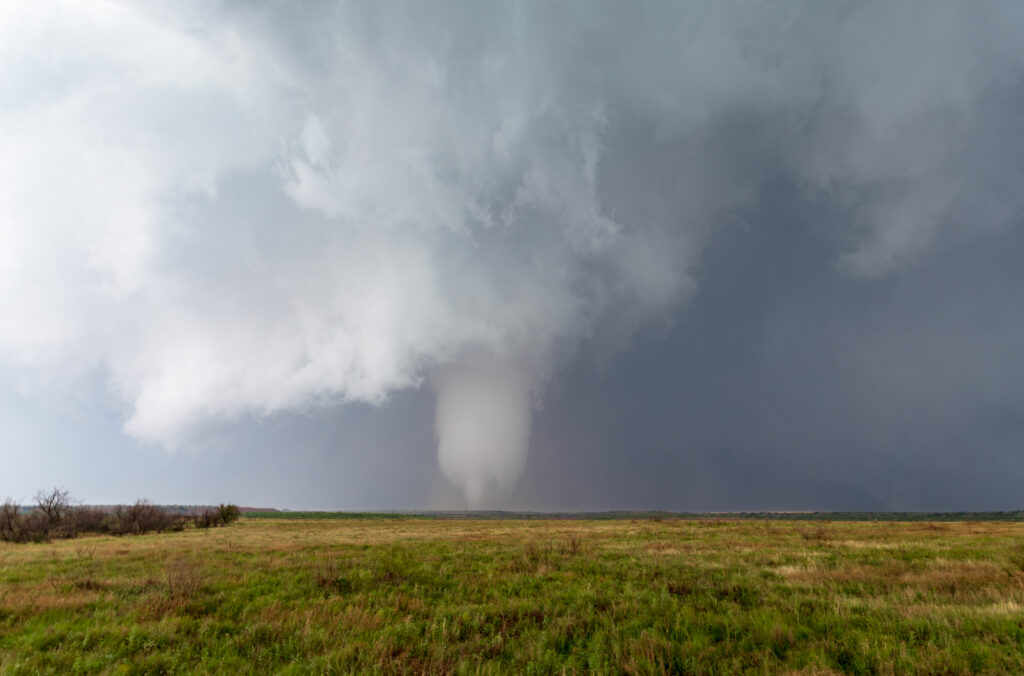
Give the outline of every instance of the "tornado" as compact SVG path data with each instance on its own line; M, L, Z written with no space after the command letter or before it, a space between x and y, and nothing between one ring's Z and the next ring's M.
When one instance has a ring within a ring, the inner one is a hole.
M528 369L516 361L487 356L460 360L441 369L433 381L436 394L436 431L439 464L443 473L462 493L469 507L475 509L490 506L510 493L523 470L527 458L533 407L533 380Z

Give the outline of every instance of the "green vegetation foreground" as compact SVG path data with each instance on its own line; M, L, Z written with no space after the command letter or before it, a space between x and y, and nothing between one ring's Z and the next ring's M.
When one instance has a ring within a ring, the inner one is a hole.
M449 521L421 519L299 521L242 519L235 527L126 538L105 536L29 545L0 544L0 673L150 672L193 671L216 673L458 672L773 673L1024 673L1024 523L819 523L711 520L559 521Z

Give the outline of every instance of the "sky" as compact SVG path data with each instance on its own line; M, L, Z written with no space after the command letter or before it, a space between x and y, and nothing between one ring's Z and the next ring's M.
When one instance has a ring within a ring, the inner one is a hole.
M40 488L61 487L83 502L233 503L294 509L1020 510L1024 455L1024 7L1018 2L458 2L0 2L0 495L26 501Z

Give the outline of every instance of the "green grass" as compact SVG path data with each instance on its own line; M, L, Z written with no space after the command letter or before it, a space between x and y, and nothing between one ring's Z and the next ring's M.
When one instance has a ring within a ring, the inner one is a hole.
M1024 523L896 523L649 519L589 520L449 520L396 518L384 519L245 519L231 528L126 538L96 537L38 545L0 545L0 672L7 674L67 673L347 673L352 672L457 673L1024 673Z

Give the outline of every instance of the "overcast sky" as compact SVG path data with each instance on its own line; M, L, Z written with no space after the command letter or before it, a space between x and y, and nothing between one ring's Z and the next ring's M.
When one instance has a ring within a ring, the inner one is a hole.
M60 486L85 502L221 502L296 508L391 509L490 507L517 509L814 509L959 510L1024 508L1024 5L1018 2L430 2L0 2L0 495L26 500L39 488Z

